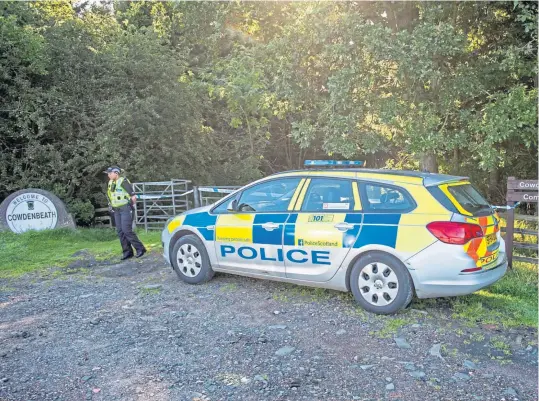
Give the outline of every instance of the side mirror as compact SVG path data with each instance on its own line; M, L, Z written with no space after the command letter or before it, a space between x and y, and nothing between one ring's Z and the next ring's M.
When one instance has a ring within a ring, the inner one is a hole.
M227 211L232 212L236 212L237 208L237 200L234 199L229 203L227 207Z

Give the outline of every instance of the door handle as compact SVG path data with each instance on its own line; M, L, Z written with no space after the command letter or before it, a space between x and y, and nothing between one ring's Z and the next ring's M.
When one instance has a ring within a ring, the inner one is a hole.
M279 228L279 224L268 222L268 223L261 224L263 228L268 231L272 231Z
M346 231L351 229L354 227L353 225L348 223L343 222L341 223L336 223L334 227L340 231Z

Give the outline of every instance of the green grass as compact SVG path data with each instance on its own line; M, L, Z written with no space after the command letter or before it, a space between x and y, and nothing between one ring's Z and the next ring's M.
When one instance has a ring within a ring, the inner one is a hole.
M141 288L140 290L140 294L143 296L147 296L156 295L161 293L161 288Z
M56 229L58 230L32 231L21 234L16 234L6 231L0 232L0 278L16 277L49 267L64 267L77 260L81 256L72 256L79 251L86 251L92 255L98 260L104 260L121 257L121 248L115 230L111 229ZM144 244L150 250L161 247L160 232L156 231L146 233L142 231L137 233Z
M230 284L226 284L220 287L220 291L225 292L233 292L237 290L238 288L237 284L233 283L228 283Z
M385 325L382 329L376 332L373 332L377 337L382 338L389 338L398 333L398 330L403 327L410 323L410 321L406 319L399 318L395 318L389 319L386 317L384 317Z
M503 352L504 354L508 356L512 354L510 345L509 345L503 337L495 337L497 338L492 338L490 342L492 346L493 347L499 351Z

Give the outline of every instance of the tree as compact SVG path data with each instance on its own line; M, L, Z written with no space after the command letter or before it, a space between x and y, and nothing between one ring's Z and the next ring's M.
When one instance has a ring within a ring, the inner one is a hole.
M94 207L105 204L103 168L112 163L121 164L133 180L184 178L203 184L244 184L270 172L301 167L304 158L358 158L367 160L368 166L419 169L469 175L497 202L503 198L503 178L510 174L531 177L537 169L537 4L529 2L453 3L387 2L332 2L223 3L201 2L58 2L5 2L0 5L0 198L22 187L36 186L51 190L65 200L80 223L91 223Z

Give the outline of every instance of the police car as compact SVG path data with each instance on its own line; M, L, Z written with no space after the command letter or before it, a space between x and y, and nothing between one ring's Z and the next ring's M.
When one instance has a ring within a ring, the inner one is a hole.
M419 298L454 296L472 293L499 280L506 273L507 265L504 242L500 235L498 216L467 178L411 171L364 169L359 161L307 161L308 169L275 174L247 185L212 205L188 211L168 221L162 233L164 257L183 281L193 284L206 282L219 272L352 292L357 302L366 310L382 314L394 313L408 305L414 294Z

